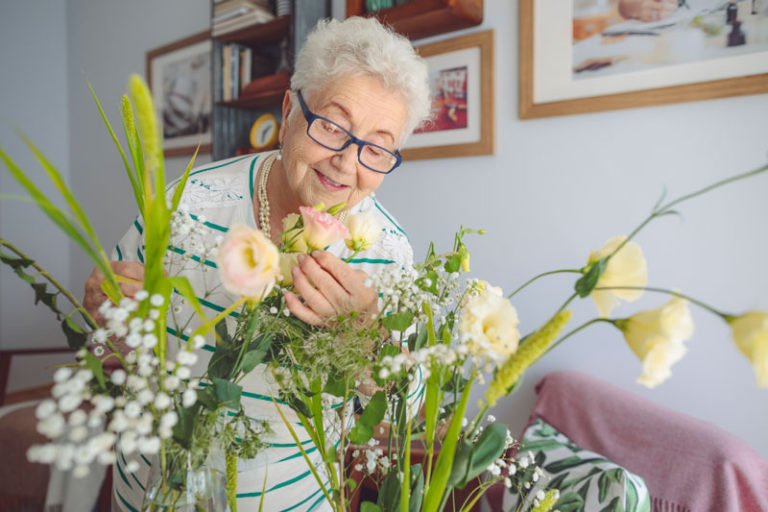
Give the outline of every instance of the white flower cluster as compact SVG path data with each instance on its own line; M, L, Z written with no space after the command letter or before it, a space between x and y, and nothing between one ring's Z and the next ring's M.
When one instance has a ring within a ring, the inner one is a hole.
M171 263L178 261L194 261L194 265L206 270L204 263L205 259L216 260L216 252L224 237L218 236L211 240L205 225L208 220L205 215L199 214L195 220L189 212L189 205L182 203L172 215L170 229L170 245L176 249L180 249L183 254L169 250L167 254ZM198 256L198 260L192 260L194 256Z
M383 453L383 449L377 448L378 442L375 438L371 438L368 442L369 448L363 451L364 459L360 462L355 464L354 469L362 473L364 468L368 475L373 475L379 467L385 473L389 470L390 466L397 460L397 453L392 454L392 462L389 457ZM361 454L361 450L357 449L352 452L354 460L358 460Z
M146 455L158 454L162 440L172 437L172 429L178 421L177 404L188 408L197 401L197 380L191 378L191 366L198 362L194 350L204 344L203 336L195 336L187 346L180 347L174 359L167 359L163 368L154 350L158 342L157 330L158 308L166 301L163 296L140 291L133 299L124 299L117 307L108 302L101 306L100 312L107 320L107 328L95 331L91 340L91 350L98 358L105 355L104 343L114 335L131 350L123 356L124 368L115 369L108 377L107 392L103 391L92 371L84 367L77 368L63 367L55 372L51 399L43 401L36 410L38 421L37 430L51 440L49 444L32 446L27 453L29 461L55 464L61 470L74 469L75 476L87 475L90 463L113 464L115 441L126 456L136 451ZM137 316L140 304L146 300L149 304L147 319ZM126 470L135 471L138 466L129 464ZM93 389L101 389L102 393L94 394Z

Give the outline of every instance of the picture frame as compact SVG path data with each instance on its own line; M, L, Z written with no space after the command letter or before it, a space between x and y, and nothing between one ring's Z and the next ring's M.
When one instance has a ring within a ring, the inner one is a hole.
M519 0L519 119L529 119L667 104L764 93L768 93L768 45L753 45L754 49L734 55L701 58L702 52L697 53L699 59L693 59L625 72L616 72L582 80L575 79L577 54L573 38L573 2L560 0ZM692 48L703 47L701 41L705 36L696 34L694 23L707 22L707 18L690 19L691 13L680 13L676 26L685 28L684 37L689 39L683 47L690 53ZM761 28L768 26L768 9L760 20ZM740 2L738 8L743 9L749 8L749 2ZM657 36L665 27L647 32ZM725 12L713 12L707 16L725 16ZM682 15L689 16L684 26ZM718 37L727 37L721 33Z
M193 154L199 145L198 154L210 153L212 146L211 48L210 29L148 51L146 55L146 75L158 118L162 122L163 136L163 150L166 157Z
M457 157L495 154L494 81L494 31L490 29L416 47L418 52L427 62L434 96L432 106L433 118L411 135L401 152L405 159L410 160Z

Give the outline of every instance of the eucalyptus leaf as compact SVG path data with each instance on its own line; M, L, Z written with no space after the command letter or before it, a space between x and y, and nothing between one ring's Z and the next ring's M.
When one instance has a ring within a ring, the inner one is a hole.
M221 406L234 410L240 410L240 400L242 391L242 387L228 380L220 378L213 378L216 399Z
M416 464L411 467L410 476L409 512L418 512L421 510L421 506L423 499L424 479L424 475L421 464Z
M482 473L485 469L502 455L506 445L506 435L507 429L505 425L495 423L486 427L482 433L472 446L471 456L467 473L464 478L460 483L460 488L463 488L468 482Z
M360 505L360 512L382 512L382 510L378 505L371 502L362 502Z
M400 510L399 501L400 503L401 486L398 476L399 470L395 467L389 470L389 472L381 483L378 495L377 504L382 512L396 512Z
M448 488L452 488L457 486L464 482L469 471L472 455L472 444L464 438L459 444L455 453L451 470L446 486Z
M397 313L386 316L382 320L382 325L388 329L398 331L404 331L413 323L414 314L410 310Z

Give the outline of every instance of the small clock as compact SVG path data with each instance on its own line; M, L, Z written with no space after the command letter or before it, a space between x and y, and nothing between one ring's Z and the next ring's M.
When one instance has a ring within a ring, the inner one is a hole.
M266 150L271 149L277 145L279 129L279 124L275 116L270 113L265 113L256 120L252 126L250 133L250 142L253 147L260 150Z

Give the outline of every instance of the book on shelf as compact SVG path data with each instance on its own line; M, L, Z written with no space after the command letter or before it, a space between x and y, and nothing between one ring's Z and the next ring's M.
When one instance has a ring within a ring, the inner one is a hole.
M214 18L220 15L236 10L244 8L251 9L255 7L260 7L269 11L271 11L269 0L222 0L222 1L214 5L213 14Z
M212 28L212 33L213 37L228 33L253 25L265 23L274 20L275 16L270 12L257 7L244 14L218 22L214 22Z

